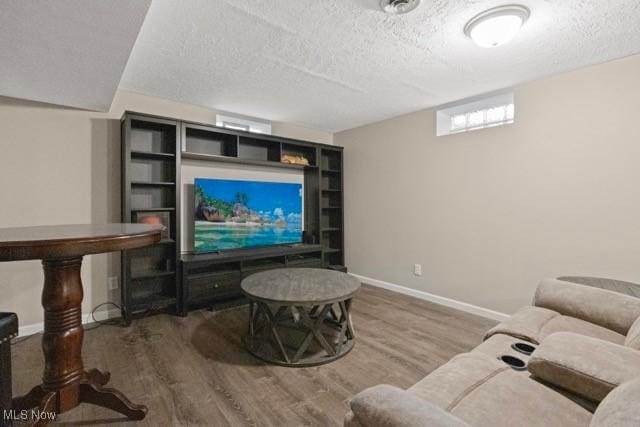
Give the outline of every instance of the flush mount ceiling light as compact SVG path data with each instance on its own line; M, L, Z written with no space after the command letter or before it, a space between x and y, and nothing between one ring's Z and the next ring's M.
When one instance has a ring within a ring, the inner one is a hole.
M465 26L464 33L478 45L487 48L492 48L503 44L511 40L518 32L530 15L529 9L521 5L504 5L487 10L473 17Z
M419 6L421 0L380 0L380 6L386 13L393 14L405 14L413 10Z

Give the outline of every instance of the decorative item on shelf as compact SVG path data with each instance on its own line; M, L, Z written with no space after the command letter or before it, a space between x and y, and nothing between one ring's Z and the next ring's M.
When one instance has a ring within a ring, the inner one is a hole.
M281 156L281 162L284 163L293 164L304 165L309 165L309 160L303 156L288 155L286 154Z
M170 216L169 212L136 212L134 220L137 223L152 225L163 225L164 227L161 233L161 239L168 239L170 235Z

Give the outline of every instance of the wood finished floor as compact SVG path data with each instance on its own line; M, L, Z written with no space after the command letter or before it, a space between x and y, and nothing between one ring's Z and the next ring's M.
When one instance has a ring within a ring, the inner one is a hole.
M456 354L467 351L481 342L482 334L496 322L466 313L374 287L364 286L354 300L352 316L357 336L354 350L344 358L327 365L310 368L287 368L268 365L256 360L242 348L241 339L246 330L248 309L243 307L217 312L197 311L185 318L163 315L137 320L129 327L103 326L85 333L84 354L86 367L107 370L112 374L111 385L121 390L134 402L147 405L150 413L143 422L126 422L118 413L84 404L58 418L60 425L159 426L192 425L226 426L261 425L286 426L315 425L341 425L350 397L369 386L386 382L406 389ZM13 347L14 394L22 394L39 382L43 366L39 335Z

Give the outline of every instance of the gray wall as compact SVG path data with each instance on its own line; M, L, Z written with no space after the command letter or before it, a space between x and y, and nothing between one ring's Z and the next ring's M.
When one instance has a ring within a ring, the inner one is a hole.
M640 55L521 85L515 89L516 121L513 125L441 137L435 137L435 111L425 110L335 134L334 143L345 146L345 196L347 264L351 272L503 312L510 313L529 302L539 278L564 274L598 275L640 282ZM413 263L422 263L423 276L413 276Z

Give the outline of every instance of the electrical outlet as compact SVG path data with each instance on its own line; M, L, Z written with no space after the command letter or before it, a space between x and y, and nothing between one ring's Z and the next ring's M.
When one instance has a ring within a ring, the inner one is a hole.
M421 264L414 264L414 275L419 276L423 275L422 274L422 268Z
M117 276L113 276L108 278L108 290L115 290L119 288L119 279Z

